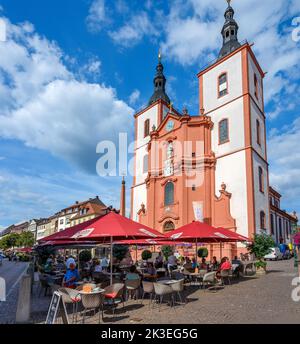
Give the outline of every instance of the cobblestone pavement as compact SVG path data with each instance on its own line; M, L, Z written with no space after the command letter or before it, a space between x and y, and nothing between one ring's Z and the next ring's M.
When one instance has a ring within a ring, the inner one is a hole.
M0 302L0 323L15 323L15 316L17 307L18 295L18 283L21 277L25 271L28 265L27 263L19 262L17 263L13 262L9 262L7 259L3 260L3 264L0 268L0 277L4 278L6 282L6 302Z
M185 293L189 301L184 305L178 304L171 309L166 303L161 308L160 313L157 304L150 308L148 298L143 303L139 300L126 301L124 310L120 306L116 311L114 316L106 310L102 323L109 324L144 323L153 324L168 323L211 324L218 323L223 324L240 323L244 324L265 323L275 324L280 323L300 323L300 302L294 302L291 297L292 290L296 287L292 285L292 279L297 276L293 266L293 260L288 261L268 262L268 273L264 276L244 278L214 293L202 290L196 286L188 287ZM45 321L49 304L51 300L50 296L38 296L38 290L35 286L32 301L32 322L41 322ZM98 315L86 319L86 323L98 323ZM0 323L1 319L1 306L0 308ZM78 316L79 323L82 317Z

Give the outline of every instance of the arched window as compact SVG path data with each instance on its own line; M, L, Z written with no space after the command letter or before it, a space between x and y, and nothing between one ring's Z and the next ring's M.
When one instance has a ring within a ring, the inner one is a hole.
M166 206L174 204L174 184L172 182L168 182L165 187L164 204Z
M174 230L175 228L175 226L173 222L171 221L167 221L166 223L165 221L164 228L163 226L165 232Z
M148 173L148 154L146 154L143 159L143 173Z
M258 170L259 176L259 188L262 193L264 193L264 180L263 171L262 167L259 166Z
M218 94L220 98L228 93L228 88L227 73L224 73L220 75L218 79Z
M274 216L272 213L270 216L270 223L271 221L270 226L271 224L270 228L271 226L271 234L274 235Z
M148 118L144 123L144 137L147 137L150 133L150 121Z
M266 229L265 219L265 215L264 211L261 211L260 214L260 225L261 229Z
M229 141L229 136L228 123L228 119L224 119L219 122L219 144L221 144L225 143Z
M258 81L257 76L258 75L254 74L254 87L255 89L254 90L256 98L258 98Z
M259 144L260 146L261 142L261 136L260 131L261 131L260 127L260 123L258 119L257 118L256 123L257 139L257 144Z

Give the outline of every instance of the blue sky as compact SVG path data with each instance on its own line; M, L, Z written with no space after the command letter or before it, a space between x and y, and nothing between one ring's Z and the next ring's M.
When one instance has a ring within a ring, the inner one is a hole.
M168 94L178 109L187 106L191 114L197 114L198 102L198 85L196 75L203 66L214 59L221 45L221 32L226 1L198 0L158 0L154 1L128 0L0 0L0 16L7 24L7 41L0 43L0 226L6 226L29 218L48 216L75 201L99 195L107 205L119 206L120 177L103 178L97 175L95 167L98 156L95 151L96 143L102 140L116 140L119 132L128 132L130 139L133 134L133 113L145 105L152 93L153 87L152 83L159 47L163 53ZM240 27L238 39L256 43L253 48L264 70L268 72L265 81L265 91L268 143L271 182L283 195L282 206L289 211L296 210L300 212L298 197L300 193L300 145L299 86L300 32L296 31L299 26L293 19L300 16L300 2L296 0L264 0L232 1L236 13L235 17ZM129 208L129 189L131 178L127 177L128 192L127 203Z

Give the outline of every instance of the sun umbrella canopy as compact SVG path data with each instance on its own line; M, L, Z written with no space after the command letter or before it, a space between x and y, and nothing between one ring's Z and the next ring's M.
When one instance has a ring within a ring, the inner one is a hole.
M118 214L114 212L110 212L110 213L104 216L74 233L71 237L71 239L80 240L90 240L101 241L106 238L112 238L121 240L130 239L140 238L149 239L155 239L164 238L164 235L157 231L151 228L134 221Z
M187 243L175 241L168 240L170 241L162 240L144 239L138 239L136 240L121 240L116 242L116 244L129 245L142 245L140 246L155 245L159 246L162 245L183 245Z
M249 241L249 239L243 236L229 230L222 228L216 228L207 224L197 221L191 223L183 226L166 234L166 237L173 240L191 241L195 241L196 238L198 241L207 242L228 242Z

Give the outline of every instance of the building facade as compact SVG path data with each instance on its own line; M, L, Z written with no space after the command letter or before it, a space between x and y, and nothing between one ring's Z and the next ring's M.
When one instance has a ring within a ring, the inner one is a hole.
M199 115L191 116L186 108L181 112L174 110L165 89L166 81L160 55L154 80L154 92L147 107L135 115L135 171L131 193L131 215L132 219L155 228L163 232L177 228L194 220L199 220L235 231L251 239L255 233L270 232L269 173L267 154L263 83L264 74L248 41L242 44L238 40L238 26L234 18L234 10L229 4L225 14L225 22L222 30L223 44L217 60L199 72Z

